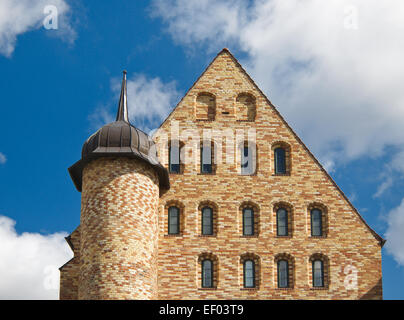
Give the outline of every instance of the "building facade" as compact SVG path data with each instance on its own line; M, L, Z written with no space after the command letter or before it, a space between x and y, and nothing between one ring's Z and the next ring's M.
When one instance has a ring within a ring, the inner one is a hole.
M162 124L139 157L120 152L125 148L108 141L112 154L97 148L97 157L82 158L78 171L70 170L73 180L82 194L81 225L66 239L74 252L74 258L60 268L61 274L60 299L382 299L381 248L385 241L370 228L344 194L230 52L223 48ZM126 88L121 95L120 110L125 110ZM101 132L97 141L99 148L107 135ZM126 138L121 129L120 143ZM159 158L151 156L154 149Z

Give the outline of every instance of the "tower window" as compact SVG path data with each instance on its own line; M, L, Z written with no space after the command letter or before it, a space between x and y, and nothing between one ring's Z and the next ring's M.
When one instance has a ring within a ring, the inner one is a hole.
M177 207L176 207L173 206L168 209L168 234L179 234L180 230L180 209Z
M250 142L246 143L243 144L240 151L241 157L240 161L241 169L241 174L244 175L249 175L254 174L255 170L255 158L256 156L254 148L253 149L254 144Z
M211 260L207 259L206 259L202 261L202 287L205 288L209 288L213 287L213 263Z
M254 235L254 210L251 208L244 208L243 211L243 235L248 235L246 236L253 235Z
M285 149L280 147L279 147L274 150L275 168L275 174L286 174L286 156Z
M172 141L174 142L170 145L169 154L169 169L170 173L180 173L180 146L178 141Z
M202 234L205 235L213 235L213 209L209 207L204 207L202 210Z
M288 213L286 209L285 208L281 208L277 210L277 235L280 236L287 236L288 234Z
M322 211L318 209L312 209L311 212L311 235L314 236L322 236Z
M255 288L255 264L253 260L245 260L244 263L244 280L244 287L247 288Z
M278 266L278 287L281 288L285 288L289 287L289 264L287 260L279 260L277 264Z
M324 270L323 261L321 260L315 260L312 262L313 282L313 287L324 287Z
M202 146L201 149L201 173L212 173L212 149L211 144L204 141Z

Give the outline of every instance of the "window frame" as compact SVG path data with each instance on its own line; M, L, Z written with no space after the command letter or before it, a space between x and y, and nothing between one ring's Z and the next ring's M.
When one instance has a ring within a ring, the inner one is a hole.
M209 144L211 145L205 145L205 143L203 141L202 144L200 148L200 172L203 174L212 174L213 172L213 164L212 157L214 149L213 147L212 149L212 143ZM204 159L203 154L206 146L206 148L209 148L210 152L209 160L211 162L207 164L204 163ZM205 164L207 166L209 166L209 170L205 170L204 168Z
M284 147L280 146L279 146L274 149L274 168L275 174L283 175L287 173L286 154L286 150ZM278 153L281 149L283 153L282 166L283 164L283 170L279 170L280 163L279 162Z
M255 216L254 208L252 207L246 207L242 209L242 226L243 236L254 236L255 234L255 219L254 214ZM246 233L246 211L249 210L250 210L251 214L251 233L249 234Z
M256 278L255 271L256 267L255 265L255 261L251 259L245 259L243 263L243 287L246 288L250 289L252 288L256 288ZM247 269L246 271L246 266L248 262L250 262L252 266L252 284L251 286L247 286L246 280L247 274L246 276Z
M277 209L276 213L277 231L277 236L289 236L289 214L288 210L284 207L281 207ZM280 234L280 212L282 209L285 213L285 217L286 219L284 229L285 227L286 233L284 234Z
M179 235L180 233L180 218L181 212L179 207L173 205L168 208L168 234L171 235ZM175 225L171 223L172 216L171 218L172 213L171 209L176 209L177 217L177 222L176 224L177 232L172 232L172 227L170 226Z
M214 219L213 214L214 216L214 211L212 207L208 206L203 206L201 210L201 234L204 235L213 235L214 233ZM210 213L210 220L209 218L211 232L209 233L205 233L204 230L204 211L205 209L209 209Z
M288 288L290 287L289 274L289 261L285 259L281 259L277 261L277 282L278 288ZM280 265L282 262L286 263L286 286L281 286L281 278L280 269L281 269Z
M310 210L310 214L311 232L311 236L318 237L324 236L323 235L323 210L322 210L318 208L313 208ZM319 227L318 225L319 234L315 234L314 231L314 212L319 212Z
M312 261L312 286L315 288L324 288L325 286L324 267L324 261L320 259L316 259ZM321 285L316 285L315 268L315 264L316 262L320 262L321 266L320 270L321 274L320 281L321 279Z
M181 172L181 147L180 142L176 141L175 140L173 144L172 142L169 147L169 173L174 174L180 174ZM172 163L172 151L173 147L178 148L178 163ZM177 169L175 170L174 171L173 166L178 166L176 167Z
M215 287L213 285L214 278L213 280L214 274L214 269L213 271L214 265L213 260L206 258L201 261L201 287L204 288L211 288ZM205 276L206 272L205 267L205 262L209 262L210 264L210 271L209 269L210 275L209 273L210 279L210 285L207 285L205 281Z

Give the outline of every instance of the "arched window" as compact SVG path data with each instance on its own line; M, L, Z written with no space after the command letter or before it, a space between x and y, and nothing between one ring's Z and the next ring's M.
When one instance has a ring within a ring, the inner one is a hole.
M289 287L289 264L287 260L279 260L277 264L278 266L278 287L281 288L285 288Z
M247 288L254 288L255 286L255 264L253 260L245 260L244 263L244 287Z
M286 174L286 156L285 149L281 147L279 147L274 150L275 168L275 174Z
M213 263L211 260L207 259L206 259L202 261L202 287L205 288L209 288L213 287Z
M319 209L312 209L311 212L311 235L314 236L322 236L322 211Z
M178 207L172 206L168 208L168 234L179 234L180 230L180 210Z
M314 260L312 263L313 283L313 287L324 287L324 268L323 261L321 260Z
M210 207L203 207L202 210L202 234L205 235L213 235L213 209Z
M280 236L287 236L288 234L288 213L286 209L284 208L279 208L277 211L277 235Z
M212 144L209 142L203 141L201 148L201 173L212 173L213 169L212 164Z
M255 147L254 143L250 142L245 142L245 143L241 145L240 155L241 155L240 161L241 169L241 174L244 175L249 175L254 174L256 167L256 152L254 149Z
M173 141L170 146L169 151L169 169L170 173L180 173L180 146L178 141Z
M254 235L254 212L253 208L249 207L243 209L243 235Z

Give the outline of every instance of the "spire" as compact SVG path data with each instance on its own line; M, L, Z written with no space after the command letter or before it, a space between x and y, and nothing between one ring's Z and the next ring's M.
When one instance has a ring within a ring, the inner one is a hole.
M129 123L128 115L127 96L127 86L126 75L127 73L125 69L123 72L123 77L121 91L118 109L116 120L117 121L124 121Z

